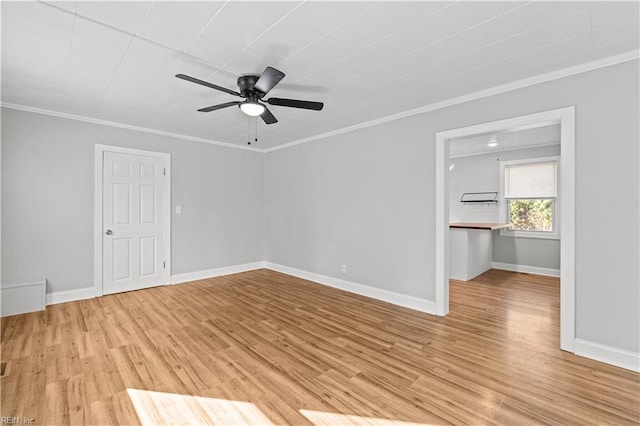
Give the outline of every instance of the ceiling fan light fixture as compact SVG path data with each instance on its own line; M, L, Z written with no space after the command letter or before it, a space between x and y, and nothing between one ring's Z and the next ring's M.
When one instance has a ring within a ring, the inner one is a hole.
M491 137L487 145L488 147L493 148L498 146L497 136L492 136Z
M249 116L253 117L260 116L265 110L265 106L259 103L255 102L245 101L247 102L242 102L239 106L243 113Z

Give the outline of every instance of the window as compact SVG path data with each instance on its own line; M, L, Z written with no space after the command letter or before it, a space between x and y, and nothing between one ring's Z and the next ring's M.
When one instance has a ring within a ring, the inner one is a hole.
M559 238L558 209L558 157L543 158L513 161L506 161L501 163L501 194L504 201L501 215L502 221L512 223L511 229L501 231L502 235L518 236L542 238Z

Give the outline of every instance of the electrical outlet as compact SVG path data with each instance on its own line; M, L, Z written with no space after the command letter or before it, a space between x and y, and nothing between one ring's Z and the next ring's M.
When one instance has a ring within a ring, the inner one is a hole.
M179 205L177 205L176 208L176 214L181 214L182 212L182 207Z
M346 274L347 272L347 265L342 265L341 268L341 272L342 274Z

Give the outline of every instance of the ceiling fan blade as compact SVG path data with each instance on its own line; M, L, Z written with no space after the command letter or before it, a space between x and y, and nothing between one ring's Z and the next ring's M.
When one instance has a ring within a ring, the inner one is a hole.
M321 102L317 102L300 100L277 98L269 98L266 102L271 105L290 107L297 108L306 109L319 111L323 109L324 104Z
M182 74L176 74L175 77L194 83L205 86L211 88L233 95L238 96L242 96L238 92L213 84L193 77Z
M237 105L241 103L240 101L236 101L232 102L229 102L225 103L198 109L199 112L209 112L232 106Z
M256 82L254 86L254 89L264 94L266 94L274 87L285 77L284 73L276 69L268 66Z
M265 107L265 110L260 116L266 124L273 124L277 122L279 122L278 121L268 108Z

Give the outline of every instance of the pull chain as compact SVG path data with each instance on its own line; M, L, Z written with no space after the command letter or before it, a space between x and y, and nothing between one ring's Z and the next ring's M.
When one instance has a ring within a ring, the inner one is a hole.
M251 120L253 120L254 124L254 131L253 135L254 142L258 142L257 132L258 130L257 121L258 123L257 117L253 118L254 117L247 117L248 122L247 120L248 128L247 126L248 132L248 140L247 145L251 145L252 141Z
M251 119L248 115L247 117L247 122L248 140L247 144L250 145L251 145L251 125L250 127L251 122L250 121Z

